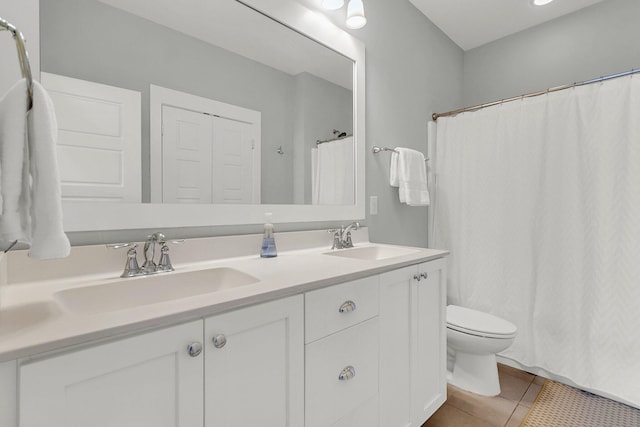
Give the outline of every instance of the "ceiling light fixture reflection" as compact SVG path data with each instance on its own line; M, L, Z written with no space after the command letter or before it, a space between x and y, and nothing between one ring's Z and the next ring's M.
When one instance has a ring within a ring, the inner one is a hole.
M347 27L353 29L357 29L361 28L365 26L367 22L364 12L364 6L362 0L350 0L348 4L347 11L347 16L346 23Z

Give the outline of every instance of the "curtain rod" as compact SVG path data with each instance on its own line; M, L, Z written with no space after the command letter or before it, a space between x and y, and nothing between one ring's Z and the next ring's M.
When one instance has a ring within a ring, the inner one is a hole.
M316 143L318 145L330 142L332 142L348 138L353 136L353 134L349 134L341 137L337 137L332 139L322 140L317 140Z
M463 112L476 111L488 107L498 105L503 103L546 94L571 88L604 81L625 76L634 74L640 72L640 69L632 69L632 70L593 79L581 82L578 82L571 84L559 86L544 90L521 95L501 100L463 108L442 113L433 113L432 116L433 121L437 121L438 118L443 117L456 115Z

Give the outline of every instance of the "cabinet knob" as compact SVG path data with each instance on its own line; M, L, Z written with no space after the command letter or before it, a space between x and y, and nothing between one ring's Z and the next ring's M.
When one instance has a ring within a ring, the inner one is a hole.
M345 302L340 306L339 311L341 313L348 313L356 310L356 305L354 301L349 300Z
M196 357L201 354L202 350L202 344L199 342L193 342L188 345L187 348L189 356L194 357Z
M420 274L421 277L425 279L429 278L428 277L428 273L424 272Z
M355 377L355 368L352 366L346 366L340 373L338 377L339 381L346 381L351 379Z
M227 341L226 337L224 334L220 334L216 336L212 339L212 340L214 347L219 349L224 347L226 345Z

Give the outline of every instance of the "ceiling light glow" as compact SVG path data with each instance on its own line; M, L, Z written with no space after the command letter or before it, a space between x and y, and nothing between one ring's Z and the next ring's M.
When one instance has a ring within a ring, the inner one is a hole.
M532 1L533 5L538 6L543 6L548 4L552 2L554 0L534 0Z
M336 10L341 8L344 4L344 0L322 0L322 6L324 9L331 10Z

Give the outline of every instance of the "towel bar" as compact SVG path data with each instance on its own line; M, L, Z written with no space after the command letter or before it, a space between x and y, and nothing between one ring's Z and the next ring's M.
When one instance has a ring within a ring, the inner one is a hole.
M383 151L398 152L398 151L392 148L385 147L373 146L372 151L375 154L377 154ZM429 161L430 159L427 157L425 157L425 161Z

